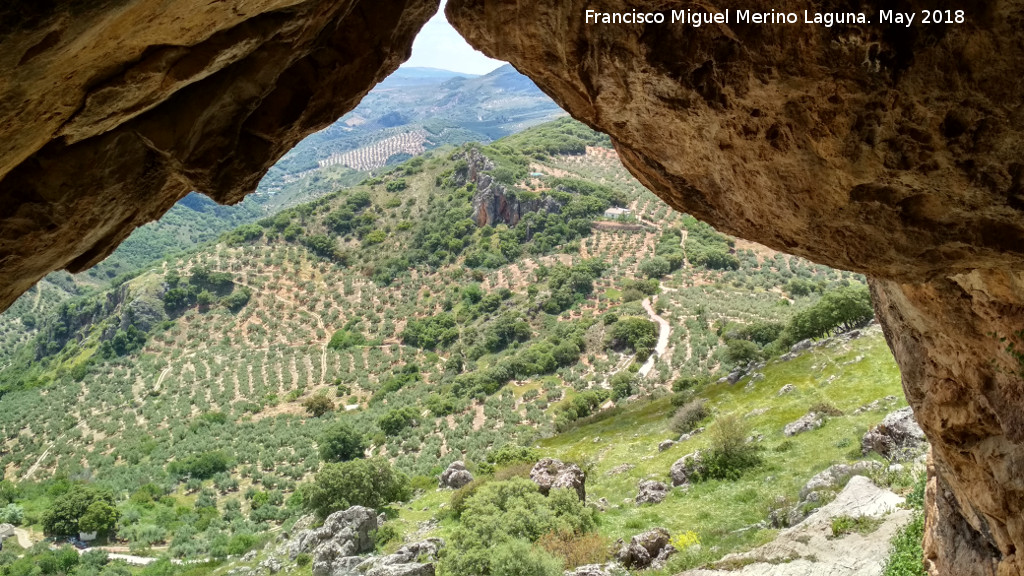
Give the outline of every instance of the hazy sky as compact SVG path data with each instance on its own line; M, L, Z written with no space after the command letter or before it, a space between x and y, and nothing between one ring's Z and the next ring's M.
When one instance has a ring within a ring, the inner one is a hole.
M447 21L444 14L446 0L442 0L440 10L422 29L414 42L412 56L403 66L410 67L425 67L436 68L471 74L484 74L498 68L503 62L489 58L471 47Z

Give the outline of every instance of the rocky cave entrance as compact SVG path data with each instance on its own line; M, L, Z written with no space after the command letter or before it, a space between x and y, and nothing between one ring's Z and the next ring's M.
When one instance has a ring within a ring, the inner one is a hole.
M672 205L738 237L870 277L876 310L902 372L905 392L933 446L925 553L933 574L1021 574L1024 568L1015 551L1024 544L1024 488L1018 479L1024 463L1023 363L1019 351L1024 344L1024 241L1019 78L1024 77L1020 0L981 1L963 7L964 23L908 27L901 24L640 26L586 24L582 15L587 8L616 13L648 9L645 3L623 0L545 2L450 0L447 17L470 43L491 57L511 62L576 118L612 136L623 162L645 185ZM37 4L26 0L0 7L0 206L0 306L5 307L51 269L79 271L101 260L136 227L158 217L190 190L200 190L221 203L235 203L251 190L268 167L303 137L340 117L405 59L418 29L437 11L437 0L326 0L200 3L177 0L158 7L136 0ZM718 9L803 10L802 6L752 0L722 4ZM877 10L867 3L825 1L820 11L862 12L877 20ZM920 0L906 0L899 9L917 13L936 7ZM678 2L674 9L704 9L694 3Z

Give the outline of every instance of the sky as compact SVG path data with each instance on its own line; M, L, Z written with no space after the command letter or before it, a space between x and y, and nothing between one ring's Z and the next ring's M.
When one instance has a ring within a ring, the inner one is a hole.
M482 53L472 48L447 21L444 14L446 0L442 0L439 12L425 24L414 42L412 56L403 66L408 67L429 67L469 74L485 74L501 66L503 62L489 58Z

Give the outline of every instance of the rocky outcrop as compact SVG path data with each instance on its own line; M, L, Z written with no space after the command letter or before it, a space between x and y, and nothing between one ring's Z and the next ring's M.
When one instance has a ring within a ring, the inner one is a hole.
M665 484L661 482L652 480L646 480L640 482L638 486L638 493L634 500L637 505L648 504L656 504L661 502L668 496L669 487Z
M680 576L796 576L817 575L840 576L876 576L881 573L881 561L889 555L890 541L900 528L911 520L913 512L900 507L903 499L890 491L876 486L864 476L854 476L833 501L815 511L796 526L781 530L774 541L749 551L725 556L714 569L706 568L683 572ZM833 538L831 526L833 519L841 516L877 518L878 528L867 534L853 533Z
M456 461L451 463L445 471L439 476L439 488L459 489L473 481L473 476L466 468L464 462L460 461Z
M472 200L472 215L478 226L504 224L513 228L527 212L536 212L559 213L562 205L550 196L530 193L529 198L524 198L525 194L521 191L517 191L496 181L492 175L484 172L494 169L494 163L473 147L464 154L454 157L466 160L466 166L454 175L459 186L470 182L476 186Z
M312 572L315 576L434 576L434 563L445 542L438 538L431 538L401 547L395 553L384 556L365 556L375 548L374 535L384 519L373 510L358 505L343 511L336 512L327 517L322 527L297 531L294 536L278 549L279 554L283 553L293 560L300 554L309 553L313 557ZM271 556L267 561L274 561L279 570L282 562Z
M912 459L919 454L923 454L926 448L926 441L923 432L914 418L913 411L909 407L888 414L879 425L868 431L862 438L862 453L876 452L888 459L895 461L904 461Z
M659 527L637 535L633 536L628 544L619 539L617 543L616 559L625 567L635 569L657 568L663 566L665 562L676 550L670 543L670 533L665 529Z
M559 460L551 458L543 458L535 464L530 473L530 479L538 485L540 492L546 496L552 488L566 488L574 490L581 501L586 501L586 493L585 488L586 474L575 464L567 464Z
M0 7L0 190L0 311L47 272L61 267L77 273L103 259L138 226L155 219L193 189L223 203L236 203L252 190L269 167L303 137L326 126L351 109L376 84L408 58L414 36L438 7L438 0L229 0L224 2L123 0L85 3L69 0L41 3L16 3Z
M696 474L704 469L701 463L701 452L697 451L686 455L676 461L670 468L670 476L673 487L687 485Z
M824 421L822 416L812 411L797 420L790 423L785 426L783 432L785 436L792 436L817 429L822 426Z

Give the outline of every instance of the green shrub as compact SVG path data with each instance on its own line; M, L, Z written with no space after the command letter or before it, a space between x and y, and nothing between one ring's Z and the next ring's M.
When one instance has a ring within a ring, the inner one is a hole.
M710 447L701 455L701 466L695 475L698 480L711 479L736 480L748 469L758 466L763 462L759 446L747 441L749 430L743 420L733 415L728 415L718 419L710 432Z
M924 527L924 514L918 510L914 515L910 523L900 529L890 544L890 553L883 570L883 576L927 576L924 567L923 545Z
M358 505L379 509L390 503L405 500L412 496L406 475L393 469L392 465L386 460L375 458L373 459L358 459L347 462L325 464L317 474L313 482L303 488L303 502L306 508L313 511L321 520L334 512Z
M695 430L701 421L710 416L710 412L703 398L698 398L688 402L677 409L670 418L670 429L677 434L684 434Z
M312 556L308 553L300 553L295 557L296 564L300 567L305 567L310 565L312 561Z
M318 439L318 448L321 461L328 462L341 462L363 457L368 444L363 436L346 420L339 420L328 426Z
M832 519L831 524L831 532L834 539L850 533L869 534L878 528L882 522L882 519L868 516L859 516L855 517L847 515L840 515Z
M493 551L490 574L494 576L560 576L563 571L563 564L554 556L540 548L533 546L528 541L517 539L497 546Z

